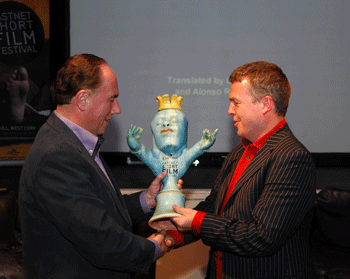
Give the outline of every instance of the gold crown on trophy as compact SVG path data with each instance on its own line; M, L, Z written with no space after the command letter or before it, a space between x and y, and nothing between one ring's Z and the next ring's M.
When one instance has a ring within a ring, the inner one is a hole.
M172 95L171 100L171 102L170 102L168 94L164 94L163 97L159 96L156 99L159 105L158 111L165 109L170 109L170 108L182 110L180 105L183 99L183 97L175 95Z

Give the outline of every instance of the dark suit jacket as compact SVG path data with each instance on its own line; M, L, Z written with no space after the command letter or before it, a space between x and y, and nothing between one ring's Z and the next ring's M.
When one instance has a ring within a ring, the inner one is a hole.
M130 278L130 274L138 272L146 273L153 261L155 249L154 244L148 240L132 233L132 224L150 218L142 210L139 200L139 193L127 196L122 196L113 176L109 175L114 185L114 189L98 165L72 131L53 113L39 131L23 167L20 182L20 193L19 197L21 221L24 245L24 264L28 278L38 279L63 278Z
M287 124L283 128L273 134L255 156L237 183L223 211L223 217L218 216L231 178L244 151L243 145L239 145L228 154L210 195L195 208L208 213L204 217L201 227L201 238L204 244L212 246L207 278L215 278L215 266L212 252L216 250L223 251L223 278L245 278L249 279L262 278L270 279L277 278L312 278L312 266L309 251L309 235L311 218L316 196L315 179L315 168L311 155L303 145L294 137ZM186 243L194 240L189 233L186 237Z

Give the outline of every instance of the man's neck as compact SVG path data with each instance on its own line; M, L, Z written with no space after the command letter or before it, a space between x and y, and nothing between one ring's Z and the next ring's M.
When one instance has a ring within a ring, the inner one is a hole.
M284 119L284 117L282 116L277 116L277 115L273 117L268 119L264 122L264 126L262 128L258 133L253 136L255 137L250 139L246 138L246 139L253 143L266 134L270 131Z
M60 105L56 107L56 112L69 120L77 125L81 127L83 127L80 122L79 120L71 110L66 106L70 106L68 105Z
M263 134L265 134L269 132L271 130L283 120L285 118L282 116L276 116L267 123L265 131Z
M67 118L68 119L70 118L68 113L67 112L67 111L64 106L66 105L58 105L56 108L56 112L61 115Z

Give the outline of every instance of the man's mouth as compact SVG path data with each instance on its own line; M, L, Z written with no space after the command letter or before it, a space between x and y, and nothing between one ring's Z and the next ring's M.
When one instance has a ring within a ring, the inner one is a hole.
M162 129L160 133L163 134L169 133L173 132L173 129L167 128L163 128L165 129Z

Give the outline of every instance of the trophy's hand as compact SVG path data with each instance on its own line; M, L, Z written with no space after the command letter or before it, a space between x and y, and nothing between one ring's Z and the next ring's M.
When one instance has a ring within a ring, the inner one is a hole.
M142 147L141 143L139 141L142 134L143 130L141 127L137 127L132 125L130 125L127 136L127 142L131 151L136 152Z
M212 134L208 129L204 129L203 132L202 138L200 142L201 142L201 149L203 149L205 150L210 148L214 143L216 139L216 136L218 132L218 129L216 129Z

